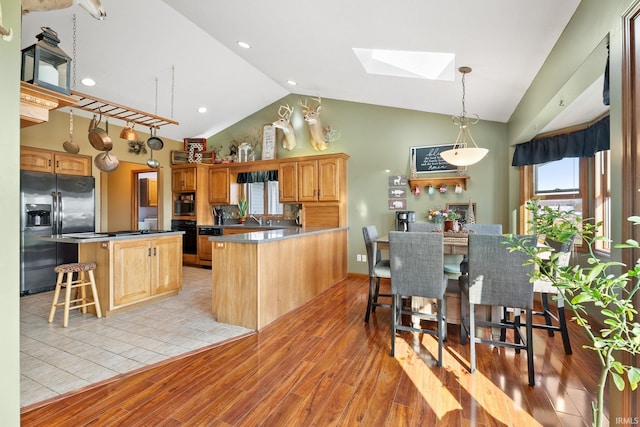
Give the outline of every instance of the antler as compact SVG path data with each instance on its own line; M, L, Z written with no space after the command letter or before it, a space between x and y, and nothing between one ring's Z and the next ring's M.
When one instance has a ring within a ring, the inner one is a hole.
M293 108L289 106L289 104L285 105L282 105L279 107L278 114L280 117L286 120L289 120L293 111ZM284 113L282 113L282 109L284 109L287 111Z
M319 96L317 98L313 98L311 99L315 101L319 104L317 105L321 105L321 97Z
M308 111L309 109L310 111L310 107L306 104L306 97L304 103L303 103L302 99L299 99L299 105L303 107L304 109Z

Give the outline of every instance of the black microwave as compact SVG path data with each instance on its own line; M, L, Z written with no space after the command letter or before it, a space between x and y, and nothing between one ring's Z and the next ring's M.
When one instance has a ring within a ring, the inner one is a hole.
M185 200L181 199L174 201L174 216L195 216L195 200Z

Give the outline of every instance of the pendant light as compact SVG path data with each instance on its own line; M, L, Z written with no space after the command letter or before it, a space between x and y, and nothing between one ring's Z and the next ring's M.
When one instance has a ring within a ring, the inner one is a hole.
M462 74L462 114L452 118L454 124L460 128L454 145L452 149L441 152L440 155L446 162L455 166L468 166L476 163L483 159L487 154L489 150L485 148L478 147L470 132L469 125L475 124L479 122L479 117L474 114L474 118L470 120L466 115L465 100L465 76L473 70L469 67L461 67L458 69ZM470 148L467 143L467 137L474 146Z

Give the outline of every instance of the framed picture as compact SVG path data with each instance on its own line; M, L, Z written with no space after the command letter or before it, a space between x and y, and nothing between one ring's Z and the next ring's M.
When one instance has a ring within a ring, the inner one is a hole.
M455 144L448 144L446 145L439 145L415 147L411 147L410 156L411 154L411 167L413 173L451 172L457 171L457 167L446 162L440 155L441 151L446 151L453 148Z
M469 217L469 206L472 205L472 211L474 222L477 222L476 202L471 203L446 203L446 209L451 210L458 214L460 217L459 221L461 224L465 224Z

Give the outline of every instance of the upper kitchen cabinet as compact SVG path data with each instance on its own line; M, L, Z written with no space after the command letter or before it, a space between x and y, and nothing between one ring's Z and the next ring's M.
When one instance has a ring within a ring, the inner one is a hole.
M172 175L172 190L175 192L185 192L196 191L197 179L197 167L188 165L186 166L173 166Z
M84 176L91 176L92 172L92 164L90 156L66 153L27 147L21 147L20 158L20 169L39 172Z
M210 204L230 204L230 173L229 168L210 168L208 175L209 199Z
M316 160L307 160L298 162L298 201L302 202L315 201L338 201L341 199L345 177L343 177L345 160L338 156Z
M298 162L284 162L279 165L279 173L278 177L279 185L279 198L281 203L298 202Z

